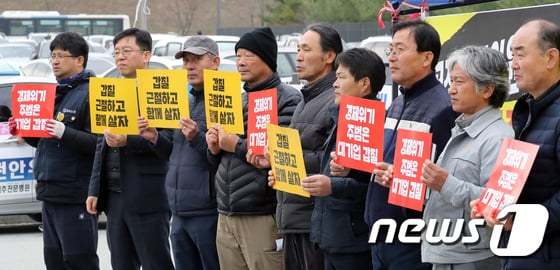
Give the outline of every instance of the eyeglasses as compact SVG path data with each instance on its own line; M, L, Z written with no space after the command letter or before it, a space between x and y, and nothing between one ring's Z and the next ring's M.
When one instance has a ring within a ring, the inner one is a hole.
M147 51L144 49L125 49L121 51L115 50L113 53L113 57L117 58L118 57L121 55L126 57L129 56L132 52L137 51Z
M410 49L403 47L397 46L395 47L389 47L384 50L385 55L386 57L390 57L392 55L399 57L401 55L406 53L410 51L413 51L417 53L422 53L426 51L424 51L410 50Z
M70 57L72 58L76 58L76 56L68 55L56 55L52 54L54 55L50 55L48 59L52 62L52 61L59 60L61 61L65 59L64 58Z

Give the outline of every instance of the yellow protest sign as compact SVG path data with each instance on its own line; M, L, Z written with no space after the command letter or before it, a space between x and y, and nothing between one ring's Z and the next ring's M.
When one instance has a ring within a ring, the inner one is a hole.
M220 124L223 129L229 133L244 134L244 123L242 107L240 83L240 73L236 72L231 72L208 70L204 70L204 85L206 118L208 128L214 124Z
M310 194L302 189L301 184L301 180L306 177L306 172L300 138L298 130L289 128L280 127L269 123L267 126L267 132L270 154L270 161L272 170L275 177L275 181L273 188L278 190L310 198Z
M189 107L187 83L187 71L182 69L178 70L155 70L142 69L137 70L138 86L138 92L140 115L145 117L148 121L150 127L173 128L179 128L178 121L183 117L189 117Z
M102 78L90 77L90 89L89 93L91 126L91 132L101 134L107 129L116 134L138 134L138 110L136 84L136 79L116 78Z

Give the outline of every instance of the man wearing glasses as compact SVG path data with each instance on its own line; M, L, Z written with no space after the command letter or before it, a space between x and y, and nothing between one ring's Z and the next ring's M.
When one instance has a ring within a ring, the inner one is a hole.
M23 138L27 143L36 148L33 171L37 184L37 198L43 201L42 215L43 229L44 261L47 269L99 269L98 257L96 253L98 234L97 216L88 214L83 203L87 196L96 143L96 136L90 133L89 88L89 78L96 75L85 69L88 58L88 44L78 33L65 32L58 35L50 44L51 54L49 58L57 83L53 119L46 121L46 132L53 137L37 138ZM16 121L10 117L9 122L11 135L17 135Z
M169 227L170 213L165 190L165 178L167 170L167 158L171 151L171 143L172 131L161 128L154 140L155 144L138 135L121 135L105 130L104 136L98 136L90 187L86 204L89 213L96 214L100 211L105 211L107 218L107 238L111 253L112 269L130 269L159 270L174 269L170 254L169 238ZM147 69L151 55L152 39L148 32L134 28L129 28L116 35L113 39L115 63L121 75L126 78L136 78L136 69ZM156 153L155 145L162 146Z

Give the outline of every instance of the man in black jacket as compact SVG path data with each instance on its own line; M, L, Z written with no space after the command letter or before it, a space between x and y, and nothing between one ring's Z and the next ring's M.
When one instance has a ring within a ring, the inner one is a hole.
M370 50L362 48L355 48L341 53L336 60L337 68L336 73L337 79L334 83L335 93L334 106L329 111L333 120L336 123L327 140L321 162L321 174L313 175L302 180L302 188L312 195L315 203L311 220L311 230L310 237L313 242L318 244L324 253L325 269L372 269L372 260L368 241L369 229L362 216L365 208L365 199L370 176L369 172L346 168L335 163L336 157L336 150L337 130L341 95L377 100L376 96L383 86L385 81L385 67L380 57ZM370 141L382 139L370 137Z
M57 83L54 112L54 120L49 120L46 124L47 133L53 137L46 138L24 138L27 143L36 148L33 172L37 182L37 199L44 201L42 210L44 257L46 269L98 269L97 242L98 237L97 216L87 213L85 205L95 151L96 136L90 133L89 86L89 78L95 74L85 68L87 64L89 47L86 41L77 33L66 32L57 35L50 44L51 54L49 58ZM17 132L14 119L10 117L10 124L12 135Z
M298 104L291 120L290 127L299 130L306 170L309 175L320 173L320 160L323 152L322 148L333 126L334 122L328 111L333 104L334 96L333 84L336 79L334 69L336 56L343 51L341 38L336 30L330 25L323 23L315 23L308 26L298 44L297 69L299 78L308 82L301 90L304 99ZM311 242L310 237L311 216L313 209L312 199L277 190L277 198L278 202L276 211L279 233L283 235L284 247L284 263L285 269L324 270L323 253L316 244ZM249 154L247 158L254 165L261 168L270 168L269 162L261 156L254 156Z
M219 269L218 257L216 247L217 213L216 196L214 179L217 169L209 164L207 157L208 147L205 138L207 129L206 124L203 69L217 70L220 62L218 46L215 41L205 36L193 36L185 41L182 51L177 52L174 58L183 59L183 67L188 73L188 82L192 87L189 99L190 118L183 117L179 122L180 129L174 130L172 142L173 146L169 160L169 168L166 178L166 188L169 205L173 215L170 235L173 251L175 266L177 270L200 269L208 270ZM139 122L139 130L143 137L155 143L154 148L157 152L163 147L157 144L157 129L148 127L148 122L142 118Z
M151 142L138 135L119 135L106 130L103 136L98 136L90 186L86 203L88 212L95 214L103 209L107 215L107 238L111 253L111 262L113 269L130 269L159 270L174 269L169 249L169 225L170 213L165 190L165 177L167 170L167 159L171 150L171 131L163 129L158 131L157 144L163 148L156 152ZM116 35L113 41L115 46L114 53L115 61L121 75L127 78L136 78L136 69L146 69L151 56L152 39L148 32L134 28L129 28Z
M216 183L218 209L219 215L218 220L217 245L221 269L248 269L252 270L263 269L282 269L282 262L281 253L277 251L276 240L280 238L277 232L277 226L274 214L276 206L276 198L275 193L267 184L267 174L266 170L256 168L246 161L247 147L247 135L228 134L218 125L214 125L208 131L206 136L209 152L209 159L217 166ZM237 67L244 82L243 107L245 125L247 125L248 107L248 93L275 88L277 89L277 100L278 124L282 126L288 126L296 105L301 101L301 95L297 90L282 83L276 71L277 63L277 44L271 29L267 27L256 29L243 35L235 46L237 57Z

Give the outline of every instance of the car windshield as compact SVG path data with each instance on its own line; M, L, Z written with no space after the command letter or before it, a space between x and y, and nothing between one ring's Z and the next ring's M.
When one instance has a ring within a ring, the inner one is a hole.
M219 51L220 52L230 51L234 51L235 50L235 46L236 42L218 41L217 43Z
M30 46L21 44L2 44L2 46L0 46L0 55L4 58L30 58L33 52L33 48Z

